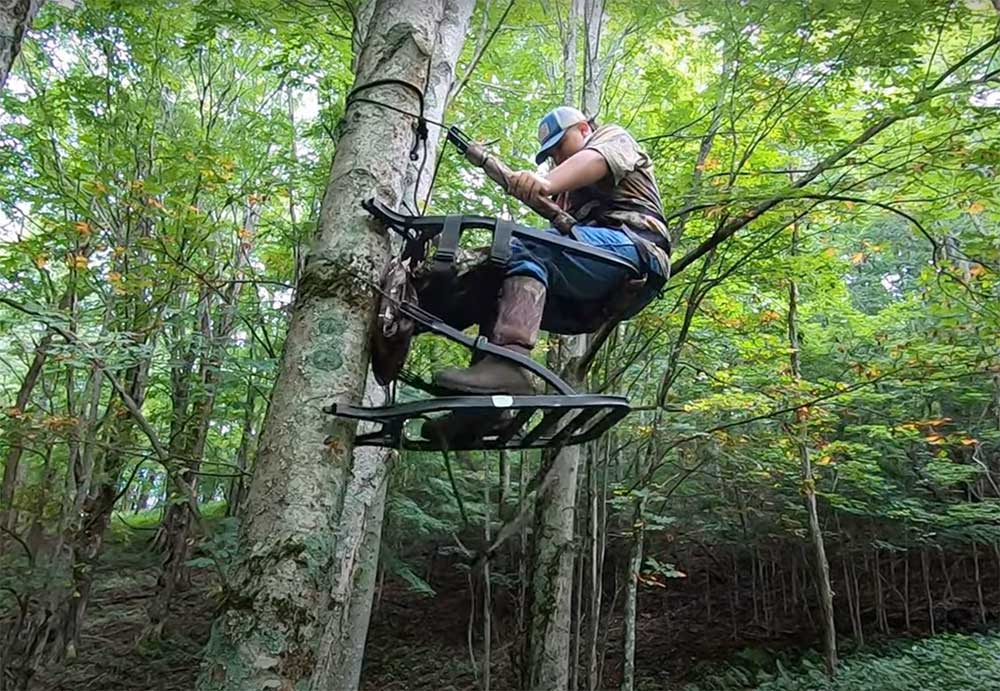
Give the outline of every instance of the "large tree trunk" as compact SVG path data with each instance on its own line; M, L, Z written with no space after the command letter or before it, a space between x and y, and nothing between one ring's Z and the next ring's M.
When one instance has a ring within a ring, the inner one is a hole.
M368 336L375 313L377 284L390 256L387 235L360 207L361 200L374 195L390 205L398 204L403 193L406 162L413 143L413 119L363 101L347 107L316 234L300 282L269 411L262 430L255 474L243 516L239 552L226 613L217 623L206 652L206 665L199 683L202 689L256 690L306 685L319 665L325 675L340 639L325 626L338 593L331 590L338 568L339 525L364 525L354 514L363 509L363 502L345 502L345 493L355 472L353 448L355 425L343 420L331 420L321 409L334 402L358 402L364 390L369 359ZM358 63L356 86L391 77L422 87L445 1L378 0ZM413 112L418 100L408 89L390 84L367 90L364 96Z
M340 515L337 543L332 565L331 608L320 646L323 656L318 662L312 681L312 689L356 689L359 684L377 575L388 478L396 453L381 448L365 447L356 449ZM444 17L438 27L425 96L425 116L437 120L442 119L447 98L455 77L455 68L474 7L474 0L445 0ZM430 128L422 161L409 163L404 182L403 199L416 197L421 203L429 198L435 153L441 142L439 128ZM369 374L366 386L366 405L377 406L386 404L384 393Z
M552 480L544 485L537 498L532 559L531 600L528 631L527 689L566 689L568 685L568 667L570 654L574 547L573 549L575 505L579 454L574 446L559 453L550 471Z
M21 42L41 4L43 0L0 0L0 91L4 88L11 67L20 50Z
M572 626L572 599L575 515L580 446L559 449L548 473L552 480L543 484L536 499L535 523L531 562L531 595L528 626L526 684L529 689L568 689ZM573 359L582 355L585 345L585 336L561 339L561 361L569 363L569 370L574 372ZM583 384L582 378L567 377L568 383L576 388Z

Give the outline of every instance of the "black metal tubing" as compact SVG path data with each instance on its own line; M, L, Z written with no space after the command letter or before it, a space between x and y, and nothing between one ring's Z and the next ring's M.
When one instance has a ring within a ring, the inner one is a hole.
M641 278L643 274L635 264L617 255L562 236L562 235L520 225L512 225L511 234L522 239L527 239L626 270L634 279ZM369 199L363 202L363 207L395 230L408 241L425 242L435 237L442 232L447 216L408 216L400 214L390 209L376 199ZM460 223L460 232L471 229L495 230L496 219L482 216L468 216L462 215ZM416 231L417 235L408 234L409 229Z
M472 142L471 138L459 128L453 125L447 130L447 140L455 146L463 155L467 151Z
M468 396L440 398L377 408L364 408L341 404L328 405L323 411L334 415L381 425L379 430L357 435L355 443L359 446L377 446L428 451L441 450L441 445L437 441L407 438L404 427L408 420L425 419L435 413L467 413L472 421L507 411L517 412L513 421L500 432L457 441L448 448L454 450L514 448L518 449L580 444L596 438L627 415L630 409L627 399L617 396L589 395L556 395L552 396ZM529 422L532 415L539 410L546 412L536 427L519 436L523 426ZM555 431L559 422L575 410L579 411L561 430Z
M400 304L400 311L417 321L428 330L457 342L475 351L481 351L515 363L540 377L563 395L575 395L574 389L552 371L536 362L529 357L503 347L492 344L482 336L474 338L453 327L448 325L433 315L408 302Z
M374 198L370 198L362 202L362 206L371 214L377 217L402 235L405 239L426 241L433 238L442 231L446 216L410 216L401 214L389 208ZM494 228L496 219L490 217L469 215L461 215L461 231L475 228L489 230ZM405 232L408 228L417 231L419 235L415 236Z

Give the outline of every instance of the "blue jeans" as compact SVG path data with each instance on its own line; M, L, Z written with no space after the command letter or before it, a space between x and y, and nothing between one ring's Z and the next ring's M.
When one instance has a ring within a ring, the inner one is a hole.
M627 270L603 262L528 240L513 238L511 244L511 257L506 270L506 276L531 276L547 286L546 304L542 327L549 332L564 334L584 333L593 329L590 318L604 301L629 278ZM586 244L618 255L640 267L638 251L630 238L621 231L604 227L576 226L577 240ZM633 316L656 296L656 287L646 286L626 312L625 318ZM655 259L650 256L650 270L662 277L663 273ZM558 235L557 229L547 231Z

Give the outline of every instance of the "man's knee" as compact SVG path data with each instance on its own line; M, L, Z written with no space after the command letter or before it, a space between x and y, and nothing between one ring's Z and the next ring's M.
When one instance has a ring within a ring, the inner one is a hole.
M540 281L547 287L549 282L549 271L546 263L547 259L546 253L533 243L521 241L520 239L514 238L511 243L511 256L505 273L506 277L515 276L528 276Z

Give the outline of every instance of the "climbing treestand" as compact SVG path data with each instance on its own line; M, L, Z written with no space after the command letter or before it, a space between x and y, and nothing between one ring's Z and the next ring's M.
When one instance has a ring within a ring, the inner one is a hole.
M413 269L421 265L442 276L453 271L462 233L474 229L493 234L487 265L501 272L509 259L511 238L517 237L625 269L635 282L645 279L640 268L622 257L575 240L575 219L545 198L529 206L552 223L561 234L521 226L505 220L480 216L410 216L399 214L372 198L363 203L364 209L403 239L400 255L393 260L383 280L378 318L372 342L373 370L377 380L385 386L399 379L434 396L429 399L371 408L336 403L323 409L333 415L368 423L356 439L356 445L421 450L523 449L568 446L594 440L630 412L629 400L620 396L579 394L552 371L524 355L488 342L484 336L471 337L419 305L418 292L413 283ZM553 392L543 395L458 395L402 373L402 366L414 332L433 332L468 348L474 357L490 355L511 361L542 379ZM450 127L447 140L507 191L510 171L457 128ZM448 437L421 438L418 423L445 415L452 415ZM430 259L427 251L435 240L436 250Z

